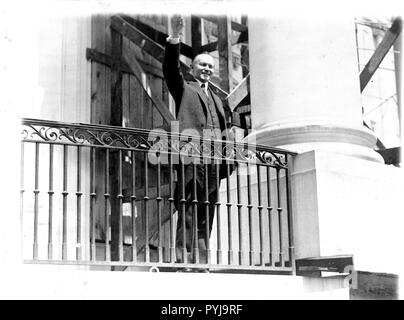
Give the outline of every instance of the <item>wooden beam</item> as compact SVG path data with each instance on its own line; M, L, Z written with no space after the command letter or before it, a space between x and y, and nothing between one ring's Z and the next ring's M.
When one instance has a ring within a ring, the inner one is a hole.
M94 49L88 48L86 50L86 58L91 61L99 63L111 68L112 58L108 55L102 53ZM155 76L160 78L164 78L162 70L156 67L146 63L142 61L138 61L144 71ZM122 59L119 65L121 72L129 74L134 75L131 69L125 59Z
M104 65L111 68L112 61L111 57L100 52L94 49L87 48L86 55L87 59ZM143 71L148 72L153 75L158 77L163 78L162 71L141 61L136 60L139 65ZM216 84L212 82L209 82L215 92L222 100L227 99L228 93L222 89ZM120 62L120 67L122 72L132 75L135 75L132 69L129 65L124 56ZM188 80L192 77L188 76L190 69L188 66L181 62L181 68L184 75ZM159 102L154 101L155 105ZM147 91L144 87L143 89L147 92Z
M120 14L119 16L124 20L154 41L164 47L166 43L166 39L168 36L168 34L159 31L140 21L139 20L129 16L128 15ZM184 43L182 43L181 46L180 50L181 54L189 58L192 58L192 47L191 47Z
M242 32L241 34L236 36L232 36L231 44L234 45L248 41L248 32ZM218 41L215 41L202 46L200 49L201 52L211 52L217 50L218 45Z
M122 126L122 74L121 70L122 40L122 36L117 32L111 29L111 47L112 49L111 60L111 120L110 125L117 126Z
M114 15L111 19L111 27L115 29L132 42L139 46L146 52L152 56L155 59L161 63L163 63L164 57L164 48L149 38L141 32L120 17ZM190 67L186 65L182 62L180 62L182 71L185 77L187 77L190 69Z
M393 46L394 50L394 54L395 74L396 85L397 99L398 123L399 123L399 137L401 137L402 127L402 109L401 111L402 106L401 102L402 102L402 67L402 36L397 38Z
M238 105L240 106L236 107L237 111L235 112L238 112L240 114L251 114L251 105L249 104L245 105Z
M87 48L86 51L86 57L88 60L96 62L104 65L110 68L111 68L112 64L112 60L111 56L102 53L95 49ZM134 75L133 74L129 66L125 61L121 60L119 64L119 68L122 72L130 74Z
M201 52L200 49L202 45L201 21L201 18L197 16L193 15L191 15L191 31L192 51L192 58L196 56L197 54Z
M227 98L228 104L232 112L239 104L249 93L249 74L247 77L243 78L243 79L229 94Z
M161 115L166 123L170 124L171 121L175 120L174 116L171 113L168 108L162 100L157 96L152 97L148 92L147 88L145 87L143 82L141 76L144 72L142 68L132 53L133 52L128 52L128 48L124 48L122 54L124 58L127 62L130 68L137 79L142 86L143 90L152 101L154 105Z
M388 52L396 40L400 33L402 28L402 22L400 18L396 18L393 23L389 30L386 32L381 42L366 65L362 71L360 75L360 91L362 92L383 60L385 56Z
M231 21L231 29L238 32L244 32L248 30L247 26L244 25L234 21ZM215 16L207 16L201 15L203 16L198 16L201 18L208 21L215 23L217 23L217 17Z
M123 260L122 237L120 207L120 202L118 198L120 191L119 187L122 182L122 175L120 174L121 162L117 152L111 152L110 155L109 178L110 185L111 227L111 261ZM122 87L122 73L120 69L122 50L122 35L111 28L111 31L111 98L111 118L110 125L115 126L123 126L123 110Z
M118 16L111 16L111 27L129 40L137 45L159 62L162 63L164 59L164 47L158 44L143 33L120 17Z
M231 23L230 19L226 16L218 17L217 23L218 25L218 40L219 62L219 72L221 80L220 83L220 87L229 93L231 90L231 85L232 63L232 56L231 33Z
M170 121L175 120L174 118L167 108L162 100L155 97L151 97L148 93L147 88L143 86L141 78L141 74L147 71L143 67L148 65L140 62L136 60L132 53L128 53L124 47L123 53L123 57L120 63L121 71L135 76L141 85L144 91L152 101L166 122L170 124ZM96 50L87 48L87 59L100 63L109 67L113 66L112 65L112 58L109 56L101 53ZM130 63L126 62L130 60Z
M249 49L248 45L242 45L240 49L241 59L242 71L243 77L246 77L249 73ZM241 20L244 25L247 25L248 21L248 17L243 15ZM250 90L249 87L248 90Z
M232 30L239 32L244 32L248 31L248 27L244 25L234 21L231 22Z
M381 150L381 149L385 149L385 146L379 139L378 137L376 143L377 148ZM363 120L363 125L370 130L372 130L368 124L364 121Z

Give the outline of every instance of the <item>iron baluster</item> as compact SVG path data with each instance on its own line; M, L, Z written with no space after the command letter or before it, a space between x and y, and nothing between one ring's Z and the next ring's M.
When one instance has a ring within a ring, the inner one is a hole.
M182 230L183 246L182 253L183 257L182 261L183 263L187 263L188 259L187 255L186 240L186 224L185 217L186 219L185 212L185 208L186 204L185 193L184 170L184 159L182 155L181 156L180 164L181 176L181 197L180 201L181 205L182 223Z
M20 250L21 248L21 252L23 252L23 244L24 222L23 224L24 218L24 194L25 190L24 183L24 175L25 169L24 171L25 159L25 142L21 140L21 152L20 157L21 155L20 166L20 217L20 224L21 236L20 240L21 245Z
M231 209L232 205L231 203L230 182L230 166L229 161L226 161L226 189L227 203L226 203L228 218L228 262L230 265L234 263L233 240L232 231L232 220Z
M68 180L67 182L68 170L68 146L64 144L63 149L63 189L62 193L63 197L63 216L62 247L62 260L66 260L67 258L67 198L68 194L67 187Z
M257 169L257 175L258 195L258 204L259 224L259 236L260 244L260 265L264 265L265 261L264 260L264 232L263 215L263 211L261 189L261 177L260 166L258 163L256 167Z
M145 184L144 189L145 195L143 199L144 199L144 207L145 227L145 260L146 262L150 262L150 257L149 236L149 224L148 203L149 198L148 193L148 184L149 186L148 177L148 163L147 154L148 153L144 152L144 160L145 172L144 170L145 178Z
M222 264L222 255L221 234L221 222L220 207L221 203L219 202L220 196L220 165L219 161L215 158L216 165L215 163L216 169L216 200L215 207L216 205L217 225L217 262L218 264Z
M275 265L275 260L273 243L272 224L272 212L273 208L271 202L271 187L270 170L271 166L267 166L266 168L267 178L267 204L268 218L269 238L269 247L270 251L269 262L272 267L276 266Z
M90 250L91 254L91 261L95 262L96 260L96 250L95 235L96 237L95 230L95 203L96 199L95 180L95 148L91 146L90 153L90 189L91 187L90 196L90 228L91 246Z
M109 158L110 154L110 150L106 148L105 157L105 184L104 188L105 194L104 192L105 210L104 214L105 220L105 260L109 262L111 259L110 236L110 211L111 205L110 200L110 181L109 176L110 160Z
M283 243L282 230L282 212L283 210L281 206L281 200L280 179L280 169L278 166L276 169L276 177L277 197L277 205L279 232L278 231L279 237L279 254L280 264L283 268L284 264L285 266L284 261Z
M206 263L209 264L211 263L211 256L210 243L209 239L210 237L210 222L209 213L210 209L209 192L208 194L209 186L208 180L209 174L208 165L206 162L204 165L205 174L204 179L205 186L204 184L205 194L205 202L204 200L205 214L206 227L205 231L206 257Z
M247 161L246 165L247 171L247 206L248 210L249 226L249 259L250 265L253 265L254 254L253 245L253 217L252 210L253 206L251 200L251 178L250 165L248 161Z
M169 231L170 237L169 236L170 245L170 262L173 263L175 262L176 249L175 240L174 233L175 235L174 223L173 219L174 205L173 184L173 159L171 147L172 143L172 137L171 140L169 144L168 143L169 149L169 154L168 152L169 160L169 197L168 202L169 200L170 220L170 233Z
M193 174L193 183L192 216L192 226L193 230L192 235L192 240L193 246L191 246L193 249L193 259L194 259L193 263L199 264L199 254L198 233L198 210L197 189L197 180L196 182L197 177L196 166L195 161L192 162Z
M240 171L240 165L238 165L236 169L237 173L237 202L238 218L239 238L239 265L243 265L243 258L244 254L243 247L243 241L244 235L242 225L242 210L243 204L242 206L241 200Z
M38 213L39 207L38 209L39 203L38 204L39 198L39 191L40 193L39 186L39 143L35 143L35 176L34 197L34 226L33 253L33 259L36 260L38 259Z
M161 161L160 152L157 152L157 196L156 200L157 204L158 226L158 262L163 262L162 241L162 219L161 206L161 202L163 199L161 196Z
M119 210L118 215L119 213L118 222L118 245L119 257L119 261L123 261L124 259L123 246L123 194L122 179L123 181L122 172L122 150L119 150L118 153L118 196L117 194Z
M49 197L49 202L48 223L48 259L51 260L53 259L53 236L52 238L53 232L53 197L54 193L53 186L53 159L54 145L50 144L49 147L49 189L48 193Z
M81 146L77 146L77 190L76 194L77 198L77 227L76 225L77 231L77 239L76 256L76 260L81 260L82 256L81 232L81 198L83 194L81 191Z
M287 209L288 229L289 251L289 256L290 266L292 269L292 274L296 274L295 252L294 242L293 215L292 209L291 200L290 172L288 168L285 168L286 185L287 197ZM288 160L287 163L289 164L290 163L289 158L290 160L291 156L287 156Z
M132 166L132 188L131 203L131 207L132 229L132 260L133 262L137 262L137 244L136 223L136 161L135 152L131 150Z

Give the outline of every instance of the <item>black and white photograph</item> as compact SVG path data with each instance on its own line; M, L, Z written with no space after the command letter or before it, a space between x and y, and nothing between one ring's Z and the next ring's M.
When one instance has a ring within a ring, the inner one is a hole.
M401 160L402 140L402 8L397 1L320 2L312 1L281 3L273 1L178 1L96 1L51 0L6 2L0 5L1 71L2 162L0 244L0 299L81 300L167 300L154 312L162 318L214 318L224 316L237 319L248 309L239 301L258 300L400 300L403 267L403 201L404 179ZM225 300L229 302L192 306L191 300Z

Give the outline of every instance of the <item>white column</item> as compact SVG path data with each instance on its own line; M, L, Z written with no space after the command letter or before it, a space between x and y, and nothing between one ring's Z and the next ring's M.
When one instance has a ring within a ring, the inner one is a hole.
M249 32L251 103L252 124L255 131L246 138L261 144L288 149L299 153L290 164L292 177L291 186L296 258L348 254L354 254L355 269L379 272L397 272L399 267L398 244L402 242L401 232L397 226L402 224L399 214L402 202L397 190L403 190L402 170L384 165L381 156L373 150L376 140L374 134L362 125L362 118L354 23L353 18L312 18L281 18L272 17L265 19L249 19Z
M249 20L249 43L252 59L250 59L251 85L252 125L256 132L252 136L256 138L257 142L273 146L283 146L299 152L317 149L323 149L382 162L381 157L371 149L375 145L376 137L362 125L362 118L354 23L353 18L312 18L283 18L253 19Z

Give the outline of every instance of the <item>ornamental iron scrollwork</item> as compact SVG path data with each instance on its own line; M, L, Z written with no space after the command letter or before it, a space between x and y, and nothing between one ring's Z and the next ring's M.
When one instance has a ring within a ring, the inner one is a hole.
M287 168L287 157L288 151L280 152L273 148L268 148L261 146L244 143L236 143L227 141L215 140L204 140L197 137L184 136L169 134L165 132L153 132L141 129L116 128L112 127L92 125L80 125L76 124L72 125L56 122L36 120L24 120L21 136L23 141L28 140L36 142L44 141L44 142L93 146L101 146L148 151L169 153L192 158L207 158L228 160L236 162L240 161L245 162L268 165L283 168Z
M52 142L69 143L81 145L107 146L125 148L140 149L149 150L154 143L149 141L146 134L140 133L128 134L130 133L123 133L116 131L103 131L96 129L80 128L50 127L30 125L25 125L22 131L22 140L32 139L40 141Z

